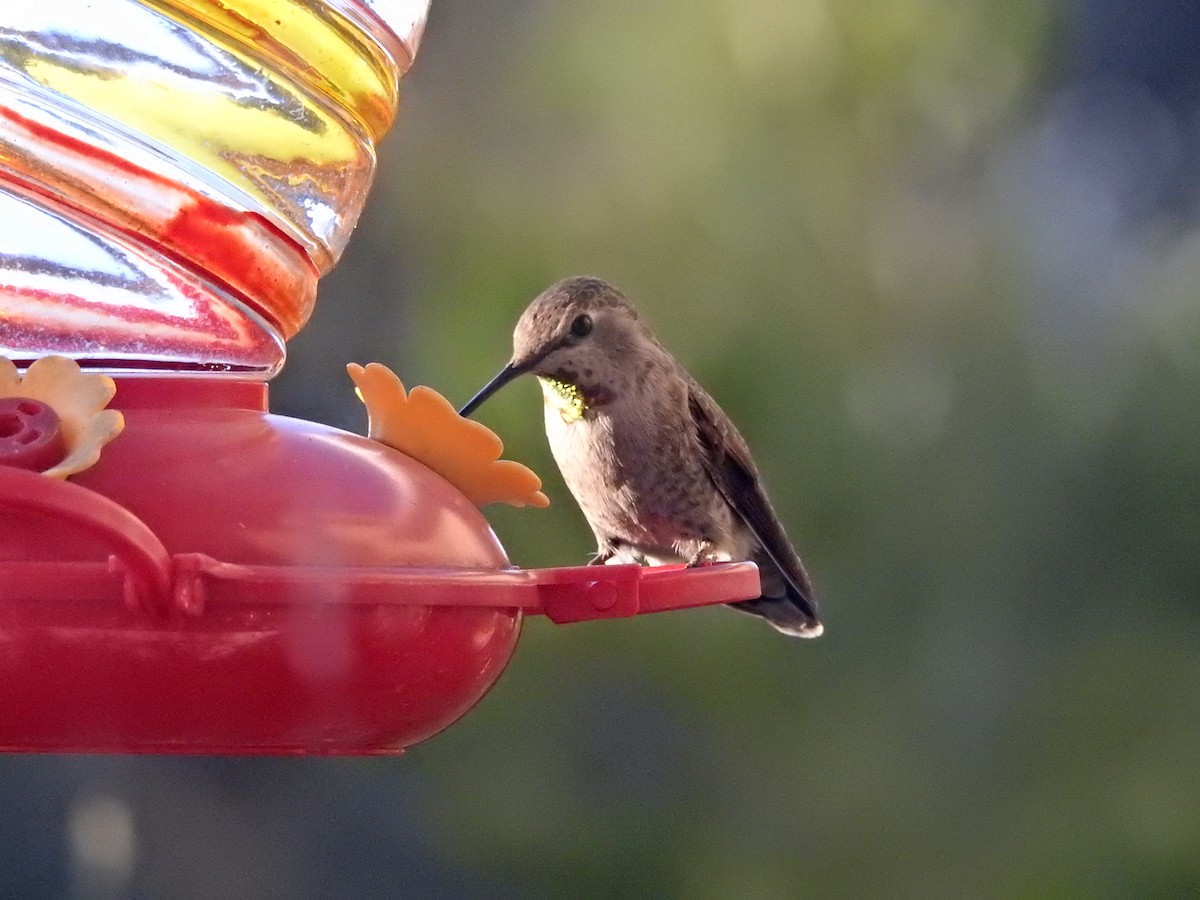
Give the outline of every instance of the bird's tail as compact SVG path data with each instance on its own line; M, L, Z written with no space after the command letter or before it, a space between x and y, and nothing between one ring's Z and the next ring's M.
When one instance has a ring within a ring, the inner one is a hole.
M760 598L730 604L733 608L763 618L780 632L793 636L815 639L823 633L824 628L818 617L816 608L802 567L797 574L783 573L772 558L764 553L756 556L754 560L759 567L763 593Z

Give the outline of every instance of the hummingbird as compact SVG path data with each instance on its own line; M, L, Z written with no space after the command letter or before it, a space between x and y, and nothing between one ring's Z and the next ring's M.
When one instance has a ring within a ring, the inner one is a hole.
M550 449L566 483L595 536L598 549L590 564L640 562L654 565L752 560L758 565L763 592L760 598L729 604L736 609L764 618L781 633L812 638L823 633L808 575L771 506L746 442L725 413L663 346L624 294L606 281L592 277L571 277L553 284L530 303L515 326L511 361L459 411L467 417L500 388L523 374L534 373L543 389L545 426Z

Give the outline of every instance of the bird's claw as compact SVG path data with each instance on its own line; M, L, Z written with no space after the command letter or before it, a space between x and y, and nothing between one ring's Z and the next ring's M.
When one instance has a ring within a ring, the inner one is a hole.
M599 551L587 563L588 566L594 566L605 565L615 554L615 549L607 548Z

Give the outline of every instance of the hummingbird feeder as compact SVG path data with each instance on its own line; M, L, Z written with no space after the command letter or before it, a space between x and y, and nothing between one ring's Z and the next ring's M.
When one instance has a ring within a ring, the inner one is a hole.
M312 312L318 278L334 265L355 224L374 173L374 145L393 123L399 79L413 61L428 0L63 0L6 10L0 41L0 751L267 754L393 754L455 722L490 688L513 653L526 613L572 622L753 598L760 592L757 571L750 562L687 569L616 566L527 570L513 567L478 507L490 501L542 505L537 476L515 462L499 460L500 440L423 387L409 393L383 366L349 367L371 416L370 438L268 412L267 381L283 364L285 345Z

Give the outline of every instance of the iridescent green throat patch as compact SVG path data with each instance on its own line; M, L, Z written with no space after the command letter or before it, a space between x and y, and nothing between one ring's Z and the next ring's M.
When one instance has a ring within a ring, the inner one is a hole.
M553 407L558 411L564 422L570 423L580 421L588 410L588 404L582 390L576 385L548 377L539 376L546 404Z

